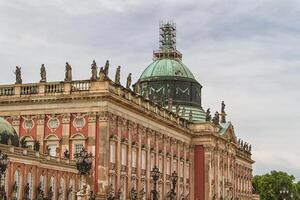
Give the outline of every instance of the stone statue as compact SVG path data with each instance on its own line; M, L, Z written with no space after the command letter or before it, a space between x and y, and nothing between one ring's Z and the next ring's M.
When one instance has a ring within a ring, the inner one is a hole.
M24 188L24 200L30 200L29 195L30 191L30 187L29 183L26 183L25 187Z
M97 72L98 74L97 69L97 65L95 61L94 59L91 65L91 71L92 73L91 80L95 81L96 79L97 81Z
M121 66L118 66L116 71L115 78L115 83L119 85L121 84L120 81L120 72Z
M34 151L38 152L40 149L40 142L38 140L34 140Z
M249 144L249 152L251 152L252 148L251 144L250 146Z
M206 112L206 121L208 122L212 121L211 120L210 108L208 108Z
M25 137L23 137L20 141L21 148L27 148L26 141L25 142Z
M67 148L64 152L64 158L68 160L70 158L70 154Z
M68 64L70 63L66 62L65 71L65 82L71 82L72 80L72 67Z
M179 115L180 110L180 106L178 104L176 107L176 115Z
M189 121L193 121L193 112L194 111L190 110L189 115Z
M48 192L48 199L51 200L52 200L53 196L53 189L51 185Z
M21 67L16 66L16 69L14 73L16 77L16 81L15 84L22 84L21 68Z
M219 120L220 122L219 117L219 113L216 111L215 115L212 120L212 121L215 125L219 125Z
M224 102L225 101L222 101L221 106L221 113L225 113L225 106L226 106Z
M132 80L131 75L131 74L130 72L127 78L126 87L126 88L130 90Z
M136 94L140 94L140 84L137 82L133 87L134 91Z
M109 61L107 60L104 67L104 73L106 77L108 76L109 68Z
M45 83L46 81L46 69L44 65L45 64L42 64L40 70L40 74L41 78L40 83Z
M186 109L184 105L181 112L181 117L184 118L185 117Z
M100 68L99 76L99 80L102 81L106 80L106 77L103 67Z

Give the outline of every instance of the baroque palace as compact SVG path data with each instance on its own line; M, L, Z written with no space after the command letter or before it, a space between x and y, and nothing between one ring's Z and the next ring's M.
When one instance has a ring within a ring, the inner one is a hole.
M108 60L99 71L95 60L91 66L91 77L87 80L72 80L72 66L66 62L65 80L58 82L48 82L46 76L46 67L42 64L40 83L22 84L21 68L16 67L16 84L0 86L0 149L8 158L7 170L1 177L1 189L6 191L8 199L37 199L42 196L52 199L76 199L77 191L81 189L83 184L96 195L96 199L108 199L107 196L117 199L132 199L132 191L136 191L137 199L150 199L153 182L150 171L156 166L159 171L157 183L158 199L168 199L172 188L172 172L176 172L178 177L175 190L177 199L204 200L231 199L250 200L255 198L252 192L252 166L254 162L251 158L251 145L237 138L232 123L226 120L225 103L221 102L221 109L211 116L210 109L202 109L201 94L202 87L182 61L182 55L176 48L176 29L173 23L160 24L160 48L153 53L153 62L144 71L137 82L132 85L131 74L128 75L126 86L120 84L120 66L116 71L115 77L111 80L109 72L110 67ZM91 172L83 180L77 173L74 157L84 148L94 156Z

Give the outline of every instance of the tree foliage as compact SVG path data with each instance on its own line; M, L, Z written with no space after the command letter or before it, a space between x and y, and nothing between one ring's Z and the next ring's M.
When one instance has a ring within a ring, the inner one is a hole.
M284 172L280 171L271 171L271 172L264 175L255 176L253 179L253 190L260 195L261 200L279 200L283 199L290 200L300 200L300 182L295 182L295 177ZM287 193L289 194L283 194L279 192L283 190L284 189L289 192Z

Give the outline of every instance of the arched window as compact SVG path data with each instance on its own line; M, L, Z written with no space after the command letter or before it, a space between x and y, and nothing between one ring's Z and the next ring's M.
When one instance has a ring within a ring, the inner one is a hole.
M46 147L49 148L50 152L49 151L50 156L54 156L53 157L57 156L57 152L56 150L59 146L59 142L60 140L56 135L52 134L50 135L45 139L46 143Z
M72 148L73 152L72 150L73 153L72 158L74 158L74 155L77 153L81 152L82 148L85 147L86 136L85 138L82 134L78 133L76 134L74 134L70 139L72 142Z
M20 170L16 170L14 176L14 186L13 190L14 196L16 199L19 199L20 195L20 188L21 184L20 186L21 180L21 175L19 171Z
M33 184L33 179L32 174L30 171L27 175L27 182L29 185L29 199L32 199L32 190L33 192L32 188Z

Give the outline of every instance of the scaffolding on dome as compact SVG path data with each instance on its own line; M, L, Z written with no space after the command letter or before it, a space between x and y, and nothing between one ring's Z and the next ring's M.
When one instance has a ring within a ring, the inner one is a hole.
M167 22L161 22L159 28L160 31L159 32L160 37L159 42L160 43L159 50L154 51L153 54L154 60L165 58L170 58L182 60L182 55L176 48L176 24L171 21Z

